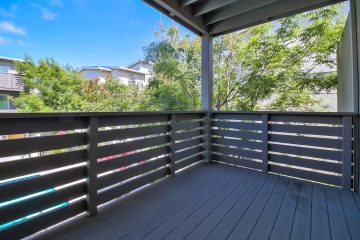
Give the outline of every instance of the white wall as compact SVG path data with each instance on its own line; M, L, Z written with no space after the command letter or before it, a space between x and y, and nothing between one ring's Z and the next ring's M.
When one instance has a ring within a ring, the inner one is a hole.
M136 83L144 84L145 82L145 75L143 74L135 73L120 69L113 69L112 72L112 77L121 81L125 84L128 84L130 80L135 80Z
M353 70L352 51L353 51L352 47L351 24L351 20L350 15L347 19L346 23L340 42L337 52L338 77L338 111L341 112L355 112L354 105L354 94L353 87L354 89L353 78Z
M106 71L102 71L94 69L86 69L81 71L82 76L87 79L95 79L97 78L104 79L112 72Z

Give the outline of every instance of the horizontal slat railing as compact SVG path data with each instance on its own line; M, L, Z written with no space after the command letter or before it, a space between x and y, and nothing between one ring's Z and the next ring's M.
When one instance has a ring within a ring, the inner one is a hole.
M209 123L204 112L142 112L140 113L88 113L0 114L0 239L16 239L24 237L78 215L95 216L99 206L153 183L171 176L176 176L176 172L202 160L208 161L208 155L213 160L266 172L334 185L346 189L352 189L353 133L352 114L251 112L213 112ZM211 142L206 139L210 132ZM211 146L208 152L207 146Z
M212 151L214 160L263 171L337 186L350 190L352 186L353 136L353 114L339 113L312 113L248 112L221 112L215 111L212 115L213 144Z
M24 85L20 75L18 74L4 73L0 73L0 90L17 91L22 91L24 87Z
M96 215L98 206L125 195L132 191L163 179L170 175L174 176L177 171L203 160L203 124L204 112L146 112L142 113L88 113L0 114L0 239L17 239L25 237L58 223L76 216L86 214L90 217Z

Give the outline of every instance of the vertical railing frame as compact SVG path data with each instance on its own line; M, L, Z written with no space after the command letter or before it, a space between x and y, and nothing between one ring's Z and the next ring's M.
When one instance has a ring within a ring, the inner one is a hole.
M262 172L267 173L268 171L268 121L269 117L267 113L263 113L265 114L262 114L262 126L261 124L262 136Z
M342 188L345 190L351 190L352 174L352 143L353 143L352 139L353 135L352 120L352 116L343 116L342 121L342 174Z
M203 111L206 111L204 131L205 131L204 137L205 139L204 148L204 158L209 164L212 160L211 149L211 126L213 103L213 37L205 33L201 38L201 107Z
M172 113L170 116L170 145L169 164L169 171L171 176L174 177L176 176L175 169L175 143L176 125L176 114Z
M92 217L98 214L97 207L98 203L97 202L97 175L98 171L97 169L98 137L98 125L99 121L98 117L94 116L90 116L88 122L88 127L87 131L88 135L87 156L87 177L86 181L87 191L86 190L87 216Z

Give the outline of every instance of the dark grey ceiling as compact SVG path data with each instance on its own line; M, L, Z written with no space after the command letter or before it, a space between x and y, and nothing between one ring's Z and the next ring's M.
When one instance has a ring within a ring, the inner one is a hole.
M302 12L344 1L345 0L142 0L186 27L198 35L207 34L216 36L240 30L251 26L270 21Z

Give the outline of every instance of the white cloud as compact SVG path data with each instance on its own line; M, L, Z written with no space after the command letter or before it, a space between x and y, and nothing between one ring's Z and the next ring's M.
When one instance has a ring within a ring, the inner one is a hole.
M3 44L11 43L13 41L11 39L0 36L0 45Z
M52 6L62 6L62 1L60 0L52 0L48 3Z
M41 5L35 4L33 2L32 7L39 9L40 9L41 13L41 17L45 20L50 20L48 21L54 20L57 16L58 14L54 12L53 12L47 8L45 7L39 6Z
M22 28L18 27L11 22L5 21L1 21L0 24L0 31L5 32L7 32L22 35L26 35L26 31Z

